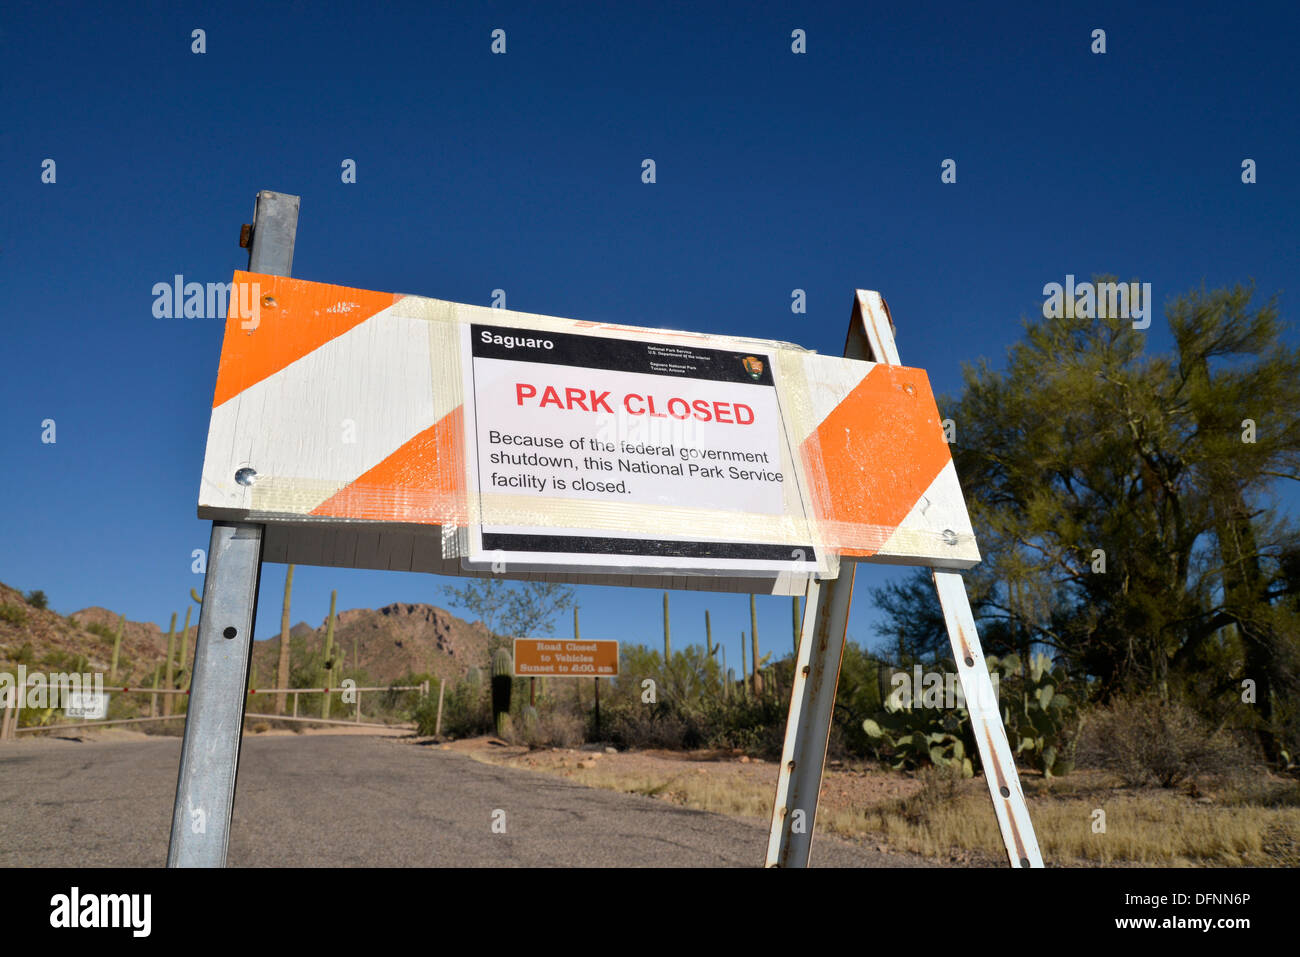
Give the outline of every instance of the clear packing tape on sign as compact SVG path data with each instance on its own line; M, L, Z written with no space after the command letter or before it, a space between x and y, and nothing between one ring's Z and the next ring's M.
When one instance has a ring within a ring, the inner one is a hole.
M822 355L786 343L564 319L237 271L232 288L199 497L200 518L266 523L264 560L526 579L782 594L801 593L808 574L836 577L841 558L961 569L980 559L927 376L923 370Z

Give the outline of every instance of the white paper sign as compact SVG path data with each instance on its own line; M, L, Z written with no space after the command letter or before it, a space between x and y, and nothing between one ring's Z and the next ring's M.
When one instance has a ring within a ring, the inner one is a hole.
M741 573L819 570L812 546L745 541L742 521L804 514L769 356L683 345L472 324L464 328L467 463L470 492L481 502L481 522L471 528L468 564L579 565L653 570L692 569ZM648 506L696 510L713 522L713 535L691 534L690 512L674 512L677 525L657 530L638 517ZM563 502L571 522L531 525L502 517L541 512ZM627 515L626 529L583 527L582 515ZM718 513L735 513L737 522L720 535Z
M90 720L102 720L106 716L109 700L109 695L105 693L97 693L85 691L69 691L67 697L67 703L65 711L66 717Z

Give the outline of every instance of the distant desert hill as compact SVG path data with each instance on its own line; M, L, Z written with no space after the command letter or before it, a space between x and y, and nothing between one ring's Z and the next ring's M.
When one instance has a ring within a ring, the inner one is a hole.
M12 672L18 663L25 663L29 671L66 672L75 666L79 657L85 655L85 671L109 674L114 639L120 615L102 607L87 608L65 617L52 610L36 608L28 603L19 591L0 583L0 669ZM156 624L127 621L124 627L119 659L118 684L139 686L151 679L155 669L166 657L166 636ZM179 635L183 622L181 618L177 624L177 653L179 658ZM190 635L191 652L195 628L192 620Z
M388 684L407 674L431 673L441 678L452 679L463 677L470 666L487 666L491 635L481 622L468 623L447 611L428 604L394 603L378 609L348 609L338 613L334 636L334 654L346 656L346 669L353 672L359 666L375 683ZM279 652L279 635L274 632L270 640L254 642L254 659L260 683L269 686L275 674ZM324 621L314 630L300 623L291 630L291 649L323 654L327 626Z
M335 630L335 654L346 654L346 669L350 672L359 668L376 684L389 684L409 673L430 673L446 679L462 678L470 666L487 666L491 635L480 622L468 623L443 609L425 604L394 603L379 609L350 609L339 612ZM18 590L0 583L0 670L13 671L18 663L25 663L30 671L67 671L84 655L87 671L108 674L119 614L105 607L89 607L65 617L52 610L33 607ZM155 623L125 621L117 683L143 687L166 657L167 637ZM295 667L305 655L323 655L326 627L323 621L318 628L302 621L290 628ZM273 686L279 650L278 630L253 644L253 658L262 687ZM199 612L196 605L189 632L187 660L192 661ZM177 658L184 609L176 624Z

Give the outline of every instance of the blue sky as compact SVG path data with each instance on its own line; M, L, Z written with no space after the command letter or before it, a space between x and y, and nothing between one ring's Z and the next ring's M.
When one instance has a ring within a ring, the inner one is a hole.
M893 310L903 362L927 368L937 392L958 390L961 363L987 356L999 365L1024 316L1041 308L1043 284L1102 272L1151 283L1157 304L1204 281L1209 287L1252 279L1292 317L1300 258L1295 5L1182 4L1144 12L1125 4L892 5L834 4L238 4L119 8L11 2L0 17L3 334L0 439L8 482L0 515L0 582L45 590L61 613L98 603L164 626L202 579L190 572L191 550L208 545L195 505L222 331L220 319L155 319L151 287L162 280L225 281L247 261L236 240L262 187L302 195L295 277L484 304L502 287L513 310L773 338L839 354L855 286L882 290ZM292 619L321 623L334 587L343 608L416 600L443 604L443 580L421 575L298 567ZM661 642L659 591L580 588L584 636ZM674 644L702 641L704 607L738 663L740 631L749 629L746 597L673 593ZM789 650L789 599L759 599L762 650ZM872 640L869 588L905 571L861 569L851 637ZM284 566L265 567L257 636L277 630ZM791 289L807 290L808 315L790 313ZM492 29L506 30L507 54L490 54ZM1092 29L1106 29L1107 53L1090 53ZM943 159L957 160L957 183L939 182ZM1257 161L1258 183L1241 183L1242 159ZM57 444L41 444L41 420L57 422ZM791 53L793 29L807 31L807 54ZM641 183L642 159L656 160L657 183ZM341 183L340 164L356 160L357 183ZM191 53L193 29L206 30L206 54ZM1148 348L1169 345L1157 315ZM43 159L56 160L56 182L41 183Z

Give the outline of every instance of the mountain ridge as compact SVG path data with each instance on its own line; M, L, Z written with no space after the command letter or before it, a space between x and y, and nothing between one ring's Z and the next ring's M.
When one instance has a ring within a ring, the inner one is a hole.
M493 636L480 621L468 622L443 608L425 603L393 602L380 608L348 608L337 613L334 638L334 657L346 656L345 673L359 671L374 684L390 684L410 674L429 674L451 680L462 678L471 666L486 667ZM89 606L66 616L31 605L20 591L0 582L0 670L13 671L20 662L31 670L67 671L85 655L85 669L108 676L120 614L102 606ZM118 685L143 686L166 659L167 636L155 623L126 620L124 626L119 662ZM323 658L327 621L315 626L301 620L289 629L293 672L302 672ZM279 655L279 632L252 642L252 659L258 682L273 687ZM186 660L192 663L199 608L193 605ZM175 654L179 662L181 630L184 620L183 608L176 625Z

